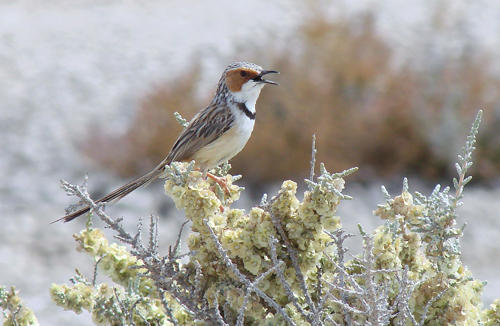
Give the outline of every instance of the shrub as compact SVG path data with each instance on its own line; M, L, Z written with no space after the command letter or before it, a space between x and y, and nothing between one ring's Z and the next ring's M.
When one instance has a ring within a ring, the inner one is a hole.
M286 180L277 195L269 199L264 195L261 204L248 212L230 207L243 189L233 184L236 178L226 174L226 167L217 171L226 178L230 192L226 193L210 180L203 179L192 163L173 163L167 171L165 190L191 222L191 234L188 241L189 251L182 253L180 247L180 232L176 242L165 255L160 254L157 235L158 219L151 217L148 241L144 240L141 220L137 233L132 234L123 229L120 220L108 216L100 205L92 201L84 187L63 183L65 190L91 206L92 210L128 247L109 243L101 231L88 224L86 228L74 236L80 250L95 258L97 270L111 278L112 283L98 283L95 276L90 280L79 274L74 277L72 285L51 285L51 296L58 306L78 312L88 309L97 325L212 325L444 325L494 325L500 322L497 301L484 311L480 298L484 283L472 277L472 273L461 263L459 242L463 229L456 226L456 208L461 205L464 187L471 179L467 173L472 164L472 156L482 112L479 112L456 167L459 177L453 180L454 190L437 186L431 194L410 193L408 183L404 179L402 194L393 197L382 187L387 200L373 212L386 222L369 234L359 226L363 249L359 255L349 256L343 241L350 236L342 230L340 217L335 215L337 206L351 197L342 194L346 177L358 169L354 168L338 173L329 173L321 163L319 175L315 175L315 147L306 191L301 202L296 196L297 184Z

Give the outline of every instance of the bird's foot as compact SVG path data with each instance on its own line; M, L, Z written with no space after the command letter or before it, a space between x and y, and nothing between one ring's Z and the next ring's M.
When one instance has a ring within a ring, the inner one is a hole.
M207 172L206 176L211 179L219 185L224 190L227 195L230 195L230 191L225 177L218 177L214 175L211 173Z

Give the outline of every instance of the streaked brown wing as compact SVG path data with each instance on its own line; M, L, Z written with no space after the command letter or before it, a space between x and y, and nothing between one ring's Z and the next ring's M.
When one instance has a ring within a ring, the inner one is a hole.
M166 160L165 159L167 165L173 161L181 161L190 160L194 153L218 138L232 127L234 123L234 117L229 108L225 106L217 105L211 105L203 110L195 116L183 132L179 136L172 148Z

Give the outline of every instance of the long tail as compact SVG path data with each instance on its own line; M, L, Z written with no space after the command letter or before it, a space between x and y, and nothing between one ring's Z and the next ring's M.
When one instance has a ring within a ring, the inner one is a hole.
M160 165L152 171L141 177L128 183L121 187L115 190L103 197L95 201L97 203L106 203L115 202L121 199L136 189L140 187L144 186L148 184L157 178L162 174L164 166ZM56 220L50 223L55 223L64 220L64 222L69 222L81 215L86 213L91 209L88 206L81 209Z

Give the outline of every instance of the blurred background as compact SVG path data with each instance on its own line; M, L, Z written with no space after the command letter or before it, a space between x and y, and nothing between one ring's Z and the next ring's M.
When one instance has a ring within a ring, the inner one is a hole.
M15 285L28 305L34 309L42 325L88 325L90 317L84 313L77 318L53 305L47 292L51 282L66 283L77 267L90 278L93 269L90 259L74 250L72 235L84 226L84 218L70 224L48 224L63 214L66 206L74 201L59 188L59 178L80 184L88 173L90 191L97 197L154 167L166 155L181 128L172 115L176 110L189 119L209 102L221 73L231 61L247 60L282 73L274 78L281 86L265 88L258 102L255 132L244 150L232 162L232 173L244 175L239 183L248 189L237 206L247 209L258 202L263 192L273 195L283 179L291 178L303 186L303 178L308 174L312 134L317 136L318 159L332 172L359 165L360 171L348 179L346 191L354 200L343 204L339 213L346 228L355 234L357 222L369 229L381 224L371 213L383 199L379 186L384 183L393 195L400 193L403 175L409 178L411 190L429 193L437 182L449 186L455 173L454 164L479 107L485 110L472 172L474 182L465 190L464 207L460 209L460 223L468 223L463 241L463 258L475 277L488 282L483 295L485 305L499 297L500 235L500 3L485 0L327 1L170 1L100 1L28 0L0 2L0 285ZM161 216L162 244L166 251L184 217L161 190L161 181L149 187L136 192L108 210L113 216L122 216L132 231L138 217ZM355 251L359 237L350 240Z

